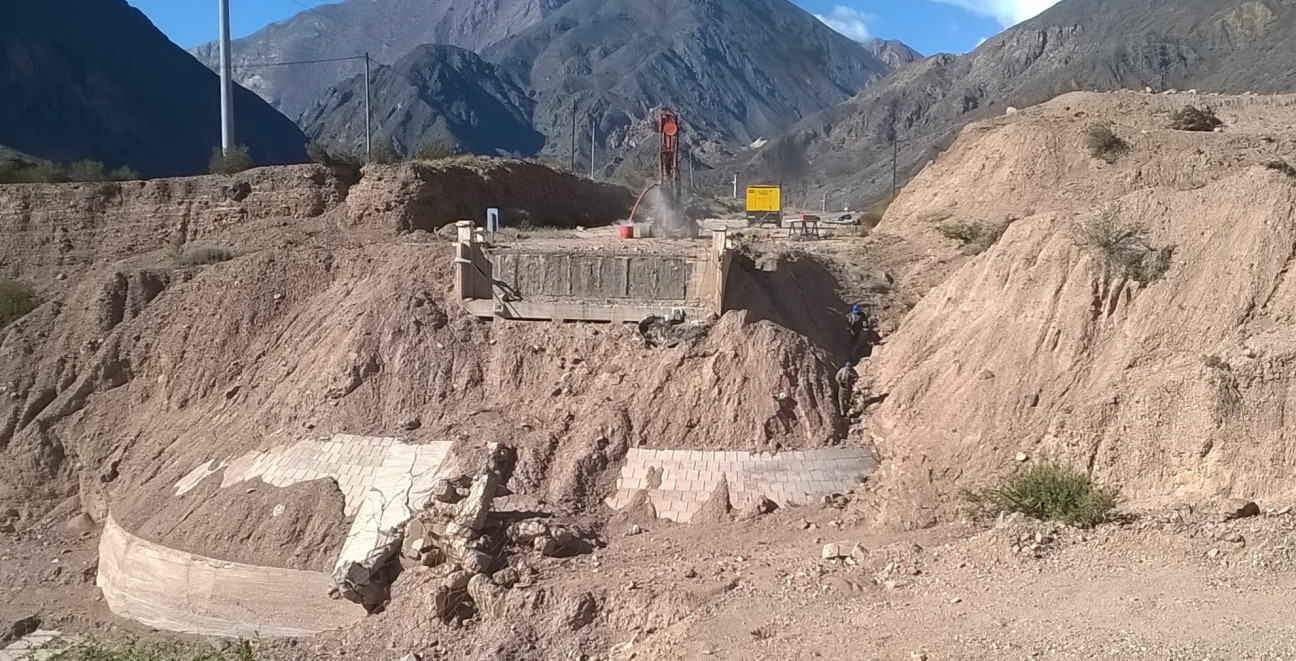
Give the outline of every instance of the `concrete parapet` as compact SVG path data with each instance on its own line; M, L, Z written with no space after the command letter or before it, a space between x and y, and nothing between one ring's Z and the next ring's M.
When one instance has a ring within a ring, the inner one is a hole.
M724 291L733 254L724 231L716 231L710 243L668 244L674 251L624 253L613 250L593 253L577 249L563 250L488 246L469 226L459 227L459 241L456 257L456 293L464 309L477 316L519 319L573 321L637 322L649 316L670 316L677 311L695 319L723 313Z

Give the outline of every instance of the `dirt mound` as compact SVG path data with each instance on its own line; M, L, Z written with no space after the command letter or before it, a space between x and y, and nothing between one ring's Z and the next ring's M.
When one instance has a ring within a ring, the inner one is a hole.
M892 206L878 231L904 238L913 254L929 253L905 275L913 282L940 283L922 300L872 363L878 391L888 396L870 420L884 458L882 516L887 521L922 525L933 519L920 508L955 501L958 489L981 483L1009 469L1017 452L1056 456L1086 467L1136 501L1220 498L1236 494L1261 499L1291 495L1288 457L1296 443L1282 415L1295 396L1284 375L1296 354L1296 338L1284 322L1296 311L1296 291L1287 276L1296 242L1296 188L1289 177L1260 165L1296 149L1296 98L1212 97L1206 100L1226 123L1222 134L1170 131L1167 118L1183 104L1184 95L1111 94L1069 94L1026 112L969 127L947 155L927 168ZM1171 256L1167 270L1143 283L1095 249L1077 246L1075 227L1103 219L1140 232L1141 240ZM1000 241L978 256L966 257L938 229L948 219L1007 226ZM1082 142L1086 124L1108 120L1129 149L1111 164L1089 153Z
M490 322L469 317L450 302L452 249L440 242L259 250L220 264L179 270L154 261L137 270L111 268L83 276L64 299L51 301L4 331L0 346L6 376L1 411L0 500L53 504L74 495L97 521L110 509L165 540L168 527L207 510L160 507L157 499L195 466L334 432L401 436L411 442L457 440L477 447L496 439L510 439L521 451L514 488L570 510L594 510L614 491L615 469L629 447L767 451L825 446L845 437L845 424L833 408L834 359L804 336L778 324L735 311L718 320L708 336L671 348L647 348L631 326ZM291 535L250 533L242 522L233 522L194 543L254 537L266 545L259 551L249 539L246 556L255 557L314 539L303 527ZM216 545L218 558L242 560L238 545Z
M432 163L415 162L394 166L366 166L364 177L348 199L348 214L352 224L385 225L396 231L433 231L460 220L471 219L483 224L487 207L499 208L506 227L539 226L566 228L607 225L627 217L634 199L631 192L619 186L599 183L530 163L473 157L458 157Z

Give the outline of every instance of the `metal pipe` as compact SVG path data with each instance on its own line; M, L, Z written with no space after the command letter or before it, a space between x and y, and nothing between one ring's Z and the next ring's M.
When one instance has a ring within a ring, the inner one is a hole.
M221 102L222 152L228 154L235 141L233 111L233 94L231 42L229 0L218 0L219 18L219 47L221 90Z

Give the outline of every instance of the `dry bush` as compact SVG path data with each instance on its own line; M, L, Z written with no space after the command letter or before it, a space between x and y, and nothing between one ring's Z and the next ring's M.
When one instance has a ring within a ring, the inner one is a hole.
M0 330L35 309L39 303L32 289L26 284L16 280L6 279L0 279Z
M233 258L233 253L230 249L219 246L206 245L197 247L177 257L175 261L177 266L188 267L213 264L228 261Z
M1095 158L1099 158L1110 164L1113 163L1129 150L1129 145L1115 133L1110 124L1096 122L1089 125L1085 131L1085 145L1090 155Z
M876 227L882 220L890 205L894 202L895 197L891 195L887 196L873 203L869 204L865 207L864 211L859 214L858 224L870 230Z
M1082 527L1090 527L1103 522L1115 504L1117 491L1099 485L1087 473L1056 462L1045 461L1034 464L1015 474L1002 478L996 484L965 495L975 504L983 507L991 512L1018 512L1042 521L1055 521Z
M1213 108L1207 106L1201 110L1191 105L1187 105L1171 115L1171 123L1170 128L1174 130L1208 132L1212 131L1216 128L1223 126L1223 121L1219 119Z
M1147 229L1142 225L1123 222L1116 210L1107 210L1090 220L1076 223L1072 228L1072 238L1076 245L1089 251L1104 264L1107 271L1146 284L1164 276L1171 266L1174 250L1173 246L1155 247L1149 242Z
M1268 169L1274 170L1296 179L1296 167L1294 167L1282 159L1275 159L1265 164Z
M370 150L369 159L370 163L385 165L397 164L403 159L390 138L384 137L373 142Z
M455 156L459 154L459 150L457 146L450 142L443 139L435 138L427 141L418 147L414 155L415 159L422 161L437 161L447 159Z
M938 231L945 237L960 242L960 248L965 254L972 255L980 254L996 243L1002 236L1007 226L995 226L972 222L973 223L956 221L944 223L938 227Z

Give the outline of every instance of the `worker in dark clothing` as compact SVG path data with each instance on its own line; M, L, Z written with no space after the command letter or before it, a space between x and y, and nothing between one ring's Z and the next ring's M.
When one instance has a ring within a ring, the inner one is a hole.
M847 316L848 327L851 340L853 344L858 341L864 330L866 321L865 317L859 305L857 304L852 306L851 312Z
M853 367L852 363L848 362L836 373L836 380L838 387L838 401L841 414L844 418L849 416L852 401L853 389L858 377Z

